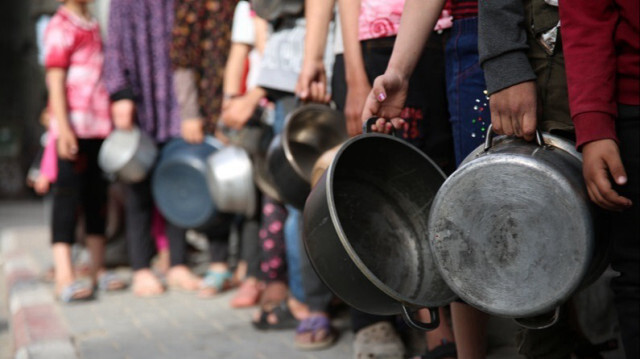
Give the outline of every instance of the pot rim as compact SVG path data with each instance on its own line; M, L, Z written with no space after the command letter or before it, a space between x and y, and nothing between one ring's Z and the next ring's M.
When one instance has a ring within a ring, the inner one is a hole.
M311 181L311 173L305 174L294 157L291 151L289 141L290 128L289 123L300 113L304 111L329 112L337 112L327 105L315 103L309 103L298 108L291 112L286 119L284 127L281 136L281 142L284 152L286 158L296 174L303 180L309 184ZM341 142L348 138L348 135L345 128L345 137Z
M442 170L427 156L412 145L402 140L395 137L383 134L373 133L367 133L350 139L343 144L336 154L328 169L325 178L326 193L329 212L334 229L341 243L349 257L360 271L374 286L393 299L406 306L422 308L443 306L449 303L455 299L455 295L445 301L436 303L419 303L410 299L386 285L374 274L369 269L364 263L351 245L344 231L336 209L333 193L333 181L337 164L342 155L353 143L374 138L380 138L395 141L409 147L418 154L428 161L432 166L444 179L446 176Z

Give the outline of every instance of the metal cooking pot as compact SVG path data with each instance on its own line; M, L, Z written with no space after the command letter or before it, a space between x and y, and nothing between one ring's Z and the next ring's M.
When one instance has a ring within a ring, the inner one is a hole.
M582 161L572 142L550 134L537 133L537 143L504 136L494 138L489 127L485 145L472 152L442 186L434 200L429 220L429 237L434 259L444 279L454 292L471 305L487 313L503 317L524 318L518 321L523 326L538 328L549 326L557 319L557 308L582 285L597 278L604 268L604 259L597 256L605 252L595 246L607 244L605 240L598 244L594 239L594 209L587 196L582 175Z
M259 190L264 194L273 199L279 202L283 202L276 188L272 177L269 172L266 158L264 154L258 154L252 156L254 167L254 181Z
M284 202L290 204L299 209L303 209L309 190L313 166L321 154L348 139L344 118L341 113L325 105L315 104L308 104L300 107L291 113L288 117L282 134L275 137L270 144L267 154L267 164L276 188Z
M450 303L455 297L441 277L432 259L426 233L431 201L445 178L443 172L424 154L403 140L383 134L365 134L349 140L340 148L331 164L309 195L304 211L304 244L314 269L329 288L347 303L357 309L369 313L382 315L401 314L412 327L427 330L437 327L439 323L437 307ZM431 308L432 323L418 323L410 317L410 311L419 308Z
M124 182L133 183L139 182L145 179L148 173L154 165L158 152L157 148L152 138L135 126L132 130L115 130L104 140L99 152L98 159L98 163L104 172Z
M223 212L243 214L251 218L255 212L257 199L256 190L253 179L253 165L249 156L245 150L235 146L227 146L212 154L207 160L212 176L212 195L218 209Z
M223 143L212 137L206 137L205 142L198 144L190 144L179 138L171 140L162 150L156 168L152 177L152 193L157 207L166 219L178 227L203 230L215 223L218 210L214 200L213 175L208 166L207 161L210 156L223 147Z

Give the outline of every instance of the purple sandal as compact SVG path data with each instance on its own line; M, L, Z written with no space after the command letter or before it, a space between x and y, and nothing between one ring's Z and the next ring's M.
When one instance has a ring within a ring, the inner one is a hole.
M319 315L315 315L301 321L296 330L295 346L300 349L307 350L316 350L323 349L332 345L335 341L337 337L336 330L331 326L329 318ZM300 334L311 333L311 341L300 341ZM324 336L320 338L316 337L320 333L324 333Z

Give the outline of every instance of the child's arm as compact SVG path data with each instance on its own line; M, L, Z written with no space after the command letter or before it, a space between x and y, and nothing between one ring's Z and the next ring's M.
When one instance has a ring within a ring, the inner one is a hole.
M372 90L366 100L362 116L363 121L374 115L380 116L389 119L394 119L394 127L399 128L403 123L399 116L405 104L409 79L422 53L425 44L430 34L433 30L444 6L444 0L429 1L415 0L406 0L404 7L400 28L388 66L384 74L375 79ZM383 123L379 121L372 129L380 131L390 131L391 127L390 122L383 125L387 128L379 128Z
M345 78L347 85L347 92L344 112L346 117L348 133L352 136L357 135L361 130L361 118L364 105L371 88L366 72L359 39L359 35L358 23L361 4L360 0L339 0L339 13L342 29L343 44L344 48Z
M333 11L335 0L305 0L305 18L307 22L304 47L304 56L303 63L296 88L296 92L301 100L307 100L317 102L329 102L331 96L327 92L327 80L326 71L323 60L327 39L330 21Z
M77 140L69 121L67 107L67 101L65 89L66 69L60 68L48 68L46 72L47 81L49 89L49 102L58 126L58 153L59 157L69 160L75 160L78 150Z

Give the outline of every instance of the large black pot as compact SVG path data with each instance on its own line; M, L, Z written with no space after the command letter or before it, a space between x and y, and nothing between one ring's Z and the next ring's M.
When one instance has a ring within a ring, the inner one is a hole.
M156 205L159 210L168 221L180 227L203 230L209 228L215 223L219 212L213 198L214 191L212 187L213 179L212 174L207 163L207 159L224 145L213 137L207 137L203 143L197 144L190 144L181 139L175 139L166 144L162 150L155 170L152 177L152 192Z
M308 104L300 107L291 113L287 118L283 132L272 140L267 153L267 162L269 171L280 197L285 203L290 204L299 209L303 209L310 189L311 174L315 163L324 152L343 142L348 138L343 114L325 105L315 104Z
M446 175L425 155L413 146L397 138L379 134L365 134L349 140L340 149L329 167L308 197L304 211L304 243L313 267L328 287L348 304L361 311L379 315L402 314L409 325L424 330L430 330L438 326L437 307L448 304L456 297L441 277L432 258L427 235L430 205ZM430 308L433 320L430 324L416 323L408 313L417 308Z

